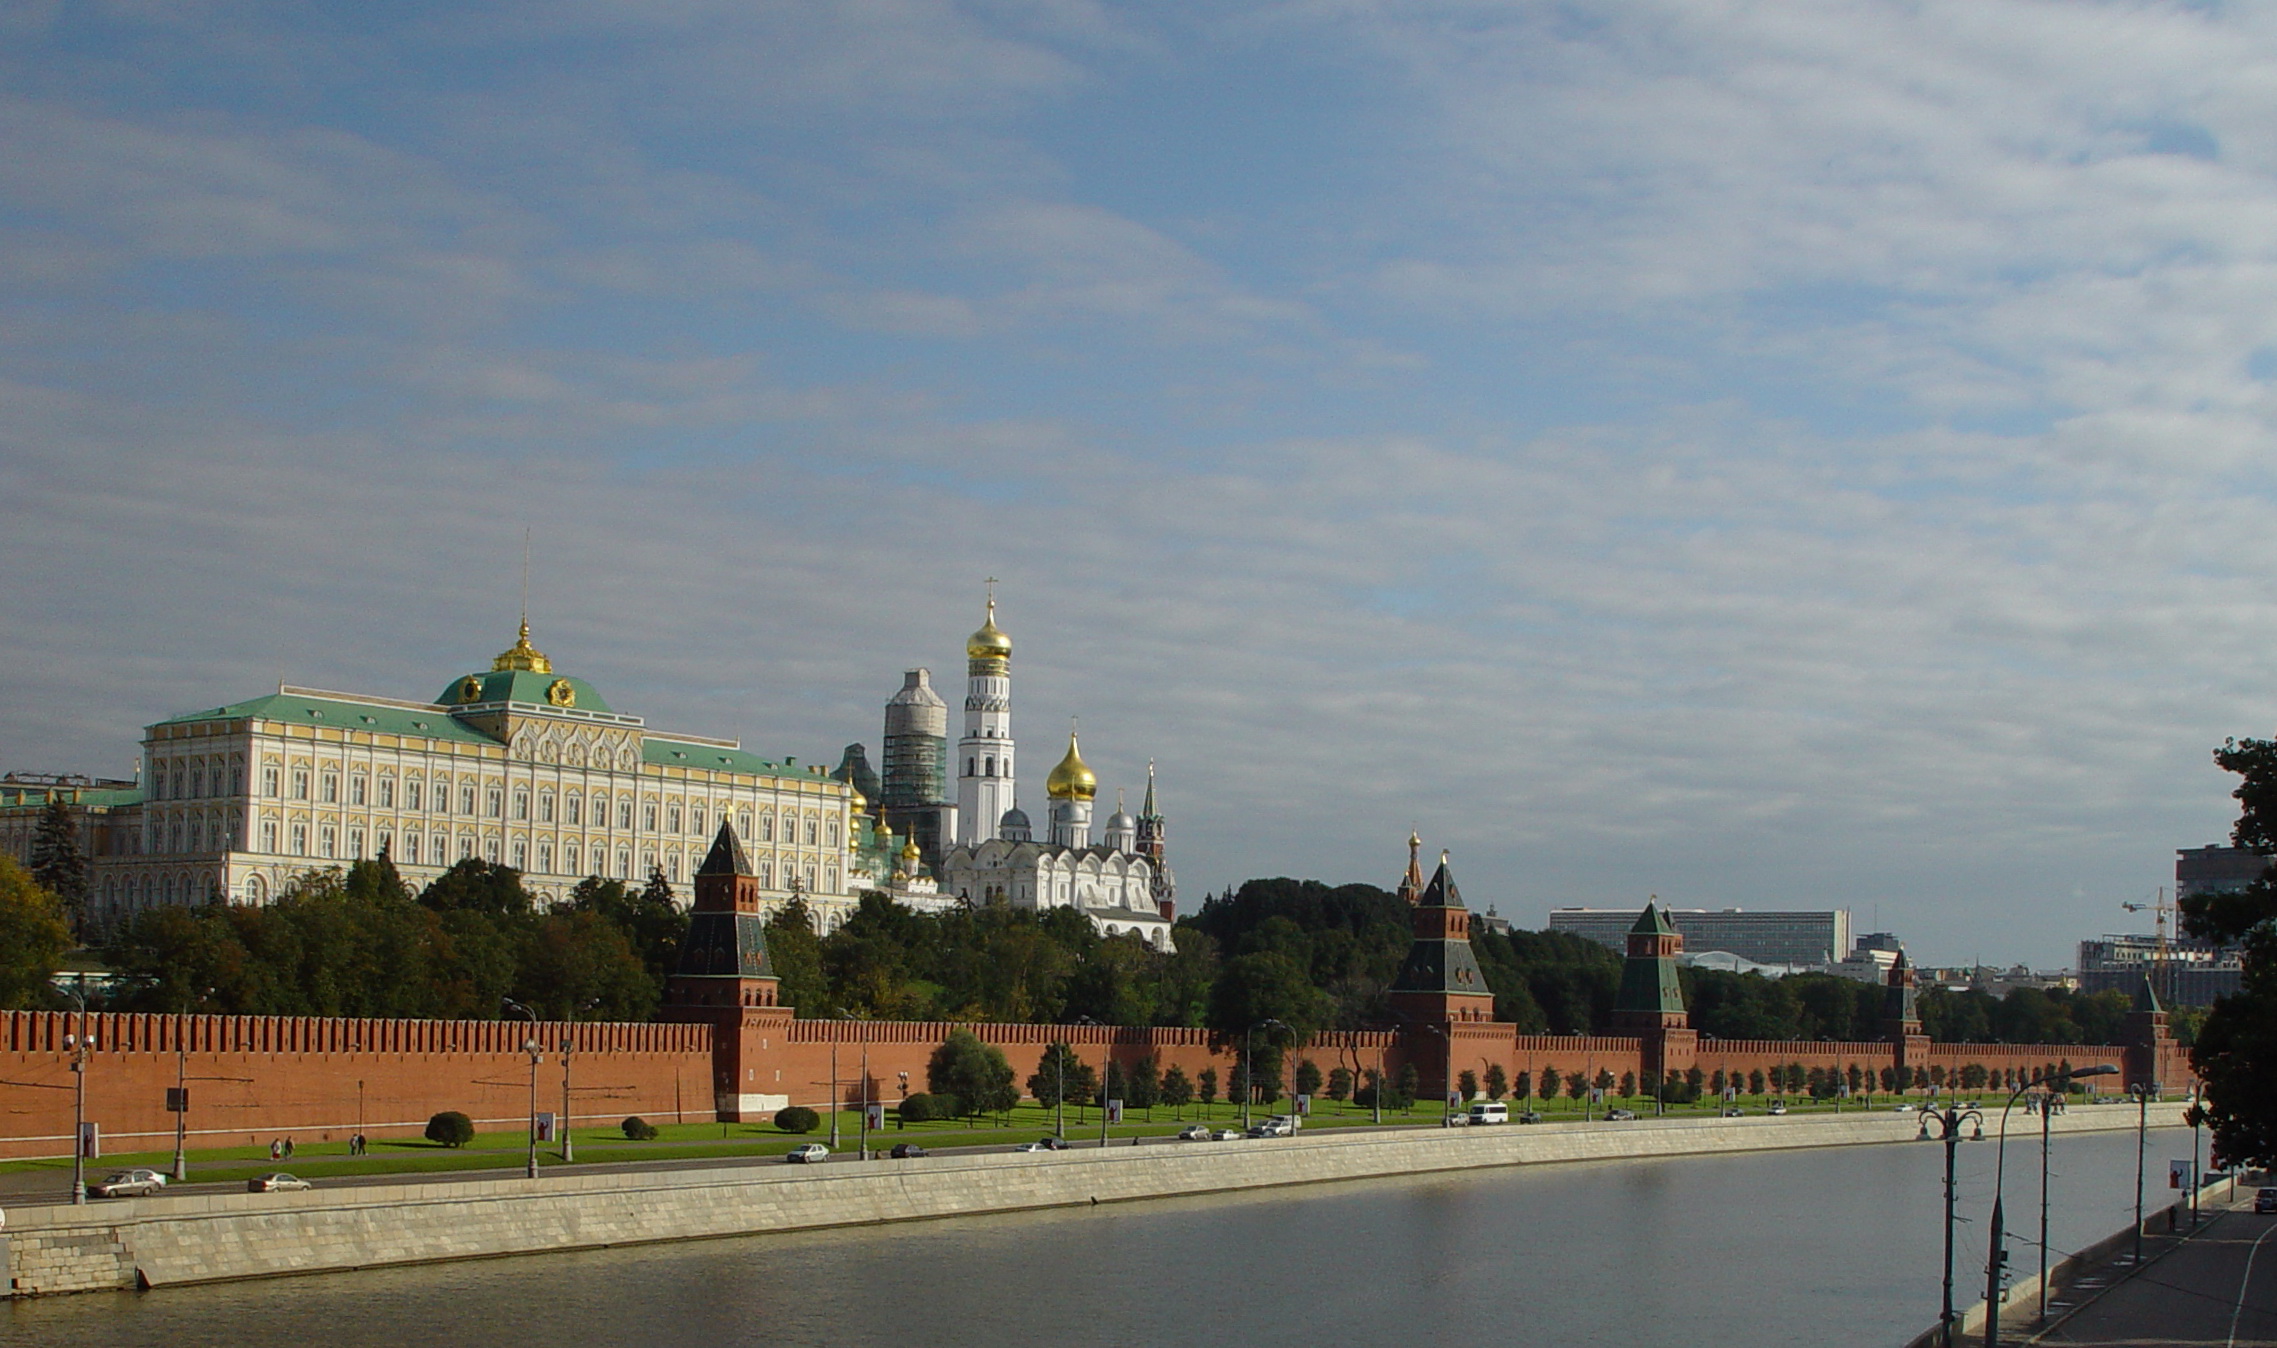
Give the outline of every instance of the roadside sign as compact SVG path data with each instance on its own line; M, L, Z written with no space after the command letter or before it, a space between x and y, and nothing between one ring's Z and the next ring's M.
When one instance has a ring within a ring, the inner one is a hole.
M173 1113L187 1113L189 1108L189 1090L185 1087L166 1088L166 1111Z
M1124 1112L1124 1102L1120 1099L1111 1099L1106 1102L1107 1123L1112 1124L1119 1124L1123 1122Z
M2179 1190L2189 1188L2194 1164L2191 1160L2176 1159L2170 1161L2170 1188Z
M551 1142L556 1140L556 1115L551 1112L541 1112L536 1115L536 1130L537 1140L541 1142Z
M79 1155L85 1159L99 1159L101 1154L99 1123L91 1121L81 1122L79 1138Z
M1299 1094L1294 1097L1296 1113L1300 1116L1309 1116L1311 1102L1312 1098L1310 1094Z
M885 1104L876 1102L866 1104L867 1127L873 1130L883 1130L885 1123Z

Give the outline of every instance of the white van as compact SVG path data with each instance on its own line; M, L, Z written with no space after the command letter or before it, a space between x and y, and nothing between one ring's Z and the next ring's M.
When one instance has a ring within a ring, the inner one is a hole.
M1510 1118L1508 1104L1501 1102L1477 1102L1470 1105L1466 1123L1472 1126L1491 1124L1507 1124Z

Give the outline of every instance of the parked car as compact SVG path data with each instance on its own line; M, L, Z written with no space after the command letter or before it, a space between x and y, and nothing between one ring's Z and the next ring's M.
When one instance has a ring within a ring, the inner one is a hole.
M1728 1106L1722 1112L1722 1117L1733 1118L1742 1117L1746 1114L1743 1108L1735 1106Z
M1901 1113L1906 1113L1915 1112L1915 1106L1907 1103L1901 1103L1892 1107L1892 1112Z
M1250 1138L1276 1138L1293 1136L1296 1130L1296 1125L1293 1119L1286 1116L1274 1116L1253 1125L1245 1135Z
M88 1183L87 1192L90 1197L122 1197L154 1195L162 1191L168 1179L162 1172L149 1169L134 1169L113 1173L101 1181Z
M2259 1214L2277 1213L2277 1188L2261 1188L2257 1193L2254 1202L2254 1211Z
M1767 1108L1766 1113L1775 1116L1783 1116L1789 1112L1787 1105L1783 1102L1774 1102Z
M1508 1105L1502 1102L1474 1102L1469 1107L1467 1121L1470 1126L1505 1124L1510 1121L1510 1113Z
M311 1183L286 1172L273 1172L254 1177L246 1182L248 1191L257 1193L264 1192L305 1191L312 1189Z
M905 1142L896 1144L892 1147L889 1154L892 1159L901 1159L922 1158L929 1154L927 1149L918 1144Z
M1177 1139L1183 1141L1205 1141L1214 1140L1214 1132L1208 1125L1196 1123L1182 1128L1177 1135Z
M1638 1117L1634 1111L1623 1108L1618 1108L1609 1111L1605 1116L1607 1121L1634 1121Z
M1241 1139L1243 1135L1239 1130L1228 1128L1221 1128L1213 1131L1211 1135L1211 1141L1229 1141Z
M1018 1145L1015 1150L1021 1152L1055 1152L1069 1149L1069 1144L1064 1140L1055 1136L1047 1136L1036 1141Z
M812 1164L824 1161L830 1154L830 1148L825 1144L817 1142L810 1142L796 1146L785 1155L786 1163Z
M1539 1112L1529 1109L1515 1116L1516 1122L1523 1124L1537 1124L1543 1122L1543 1116Z

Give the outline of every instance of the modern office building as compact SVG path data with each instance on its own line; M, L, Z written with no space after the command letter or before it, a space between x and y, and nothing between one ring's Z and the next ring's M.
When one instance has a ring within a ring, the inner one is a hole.
M1791 911L1727 909L1717 910L1660 908L1684 939L1688 953L1725 952L1757 964L1813 967L1834 964L1851 951L1850 913L1846 910ZM1644 911L1640 909L1555 908L1549 912L1549 929L1578 935L1617 951L1626 951L1628 933Z

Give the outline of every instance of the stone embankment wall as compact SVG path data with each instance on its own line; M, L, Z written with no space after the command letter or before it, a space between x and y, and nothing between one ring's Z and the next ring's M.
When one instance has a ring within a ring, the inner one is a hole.
M1292 1139L1165 1145L1056 1153L993 1153L865 1163L840 1157L818 1166L746 1165L717 1169L344 1188L299 1194L180 1196L10 1211L7 1224L8 1268L14 1295L176 1284L955 1216L1497 1166L1629 1159L1897 1142L1913 1138L1918 1122L1909 1114L1842 1117L1669 1120L1616 1124L1303 1134ZM2080 1109L2053 1121L2063 1133L2135 1126L2131 1110ZM2163 1123L2179 1121L2179 1106L2162 1106Z

